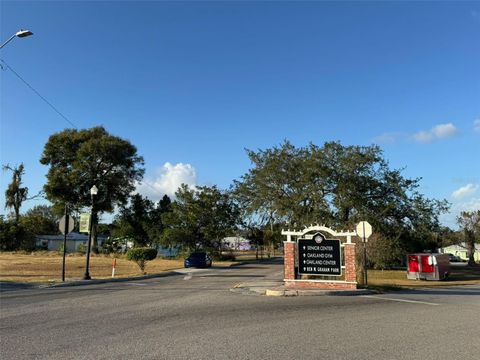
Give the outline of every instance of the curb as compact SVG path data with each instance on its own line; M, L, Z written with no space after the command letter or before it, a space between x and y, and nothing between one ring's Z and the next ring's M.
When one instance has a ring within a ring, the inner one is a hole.
M302 290L290 289L280 286L272 288L268 288L260 285L256 286L243 286L243 284L238 284L230 291L248 294L253 294L265 296L276 297L312 296L355 296L377 294L378 292L374 290L368 289L344 290L320 290L316 289L310 290Z
M136 281L164 277L178 275L183 275L173 270L158 274L154 274L141 276L120 278L97 279L87 280L75 280L67 282L50 284L41 284L36 287L40 288L53 288L70 287L77 286L98 284L111 283L117 283L121 282Z

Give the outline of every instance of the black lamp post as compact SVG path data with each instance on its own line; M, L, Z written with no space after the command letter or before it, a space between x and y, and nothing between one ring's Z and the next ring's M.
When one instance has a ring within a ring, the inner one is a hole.
M94 196L96 196L98 192L98 189L94 184L90 190L91 198L91 210L89 226L89 232L87 249L86 268L85 273L83 279L86 280L90 280L91 278L89 271L90 256L92 239L93 225L94 227L93 221L94 223Z

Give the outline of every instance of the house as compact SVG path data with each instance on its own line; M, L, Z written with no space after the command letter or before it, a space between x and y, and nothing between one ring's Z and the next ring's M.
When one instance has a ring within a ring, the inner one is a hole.
M39 247L44 248L50 251L57 251L62 248L64 241L64 235L60 234L61 235L36 235L36 246ZM78 251L81 245L87 246L88 242L88 234L85 234L73 232L67 235L66 248L67 252L74 252ZM106 238L102 236L97 236L98 246L102 246L101 245Z
M236 237L227 237L222 240L223 247L227 249L234 250L252 250L253 248L251 244L250 240L247 239L242 237L234 236Z
M439 249L440 254L441 253L449 253L459 257L464 261L468 261L468 252L466 243L462 243L460 244L447 246ZM475 246L474 259L476 262L480 262L480 244L476 243Z

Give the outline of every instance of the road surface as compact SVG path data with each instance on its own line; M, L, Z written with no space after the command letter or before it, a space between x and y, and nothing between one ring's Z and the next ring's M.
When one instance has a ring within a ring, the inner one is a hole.
M281 279L283 267L281 263L271 262L239 266L225 269L183 270L172 276L144 280L59 288L3 290L1 294L0 341L2 359L370 359L478 359L480 352L480 286L474 286L398 292L378 295L356 296L324 296L268 297L230 291L237 283Z

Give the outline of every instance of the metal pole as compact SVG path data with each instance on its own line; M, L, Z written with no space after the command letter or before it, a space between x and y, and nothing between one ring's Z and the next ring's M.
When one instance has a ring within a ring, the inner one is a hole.
M89 271L90 256L91 248L92 237L93 221L94 201L94 197L92 193L91 198L91 202L92 202L90 218L89 229L88 244L87 248L86 269L83 280L90 280L91 278Z
M364 285L366 286L368 285L367 270L367 251L366 246L365 227L365 223L363 223L363 237L364 255Z
M15 38L16 34L13 35L6 41L0 46L0 50L2 48L7 44L14 38Z
M65 220L64 229L64 233L63 252L63 256L62 275L62 282L66 281L65 280L65 268L66 252L66 248L67 236L69 229L68 230L69 222L69 221L67 209L67 204L65 204L65 209L64 216Z

